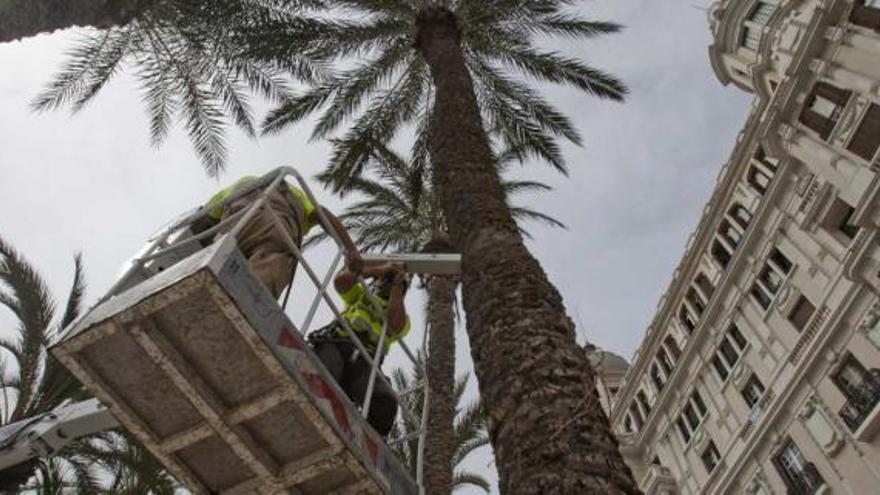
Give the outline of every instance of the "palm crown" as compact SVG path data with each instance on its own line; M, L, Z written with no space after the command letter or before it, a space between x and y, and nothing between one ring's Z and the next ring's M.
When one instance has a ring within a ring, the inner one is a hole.
M427 63L414 45L413 35L418 15L425 9L440 4L452 10L457 20L461 44L487 129L499 139L501 146L522 158L537 157L564 171L566 167L557 142L560 137L580 145L581 138L571 121L524 80L568 85L595 96L621 101L627 90L619 80L578 60L538 48L535 43L543 36L563 36L578 40L619 30L618 24L589 21L565 9L576 2L569 0L450 0L443 2L424 0L326 0L325 9L316 13L315 21L284 29L271 25L258 26L247 35L250 56L260 60L283 60L290 56L290 46L295 46L307 58L346 67L333 75L309 84L308 88L269 113L262 126L265 132L277 132L315 112L320 112L312 138L328 138L349 120L351 124L333 155L331 170L337 186L359 173L369 159L372 145L390 140L407 124L415 123L412 159L420 163L427 154L429 119L433 105L433 84Z
M357 240L361 249L371 251L419 252L433 239L448 236L446 224L430 178L431 168L422 166L417 160L407 160L381 143L376 143L371 147L368 162L369 168L375 172L376 179L363 176L351 179L343 191L346 195L352 193L361 198L346 209L339 218ZM501 182L508 198L521 193L551 191L552 187L537 181L505 179ZM565 228L563 222L527 206L510 205L514 219L538 221L551 226ZM504 175L516 160L512 154L505 153L500 156L498 164L499 174ZM329 172L317 176L324 182L331 181L332 177ZM322 240L327 234L318 234L310 243ZM528 232L519 224L520 231L528 237Z
M292 54L271 60L256 60L243 55L242 46L236 35L258 25L293 25L298 23L296 13L300 5L314 5L310 0L165 0L154 2L152 7L127 24L102 31L87 31L68 54L68 60L32 104L36 110L50 110L69 105L75 113L92 100L109 81L127 66L140 84L150 120L151 139L156 146L165 139L175 118L182 120L208 174L215 175L221 171L226 160L225 130L231 122L249 136L255 136L255 126L250 99L255 93L271 101L279 101L290 95L289 75L308 82L316 75L317 69L307 61Z

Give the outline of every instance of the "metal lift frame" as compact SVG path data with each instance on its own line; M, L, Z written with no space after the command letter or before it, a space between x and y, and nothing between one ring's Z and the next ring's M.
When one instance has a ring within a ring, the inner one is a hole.
M202 249L200 242L220 234L215 243L232 243L250 220L262 211L270 216L276 227L285 232L281 218L268 205L269 198L292 176L314 205L323 225L331 227L325 229L336 245L336 253L326 274L321 278L308 263L294 240L285 236L287 246L315 287L316 294L298 331L305 337L322 300L326 303L336 320L348 329L348 337L370 365L370 378L361 411L364 418L368 417L376 380L382 380L392 391L404 420L417 427L418 445L416 463L416 484L423 493L423 460L430 389L426 378L409 390L396 391L386 377L379 372L387 328L383 324L382 334L375 353L371 355L352 331L333 298L327 290L342 259L344 251L339 233L333 229L308 185L299 173L291 167L281 167L242 187L220 203L221 207L259 190L258 198L245 209L230 216L208 230L195 234L187 233L189 226L204 213L203 207L188 212L151 239L143 254L136 258L120 279L99 303L119 294L163 269L157 263L180 260ZM428 270L437 273L453 273L458 267L458 255L420 255L412 257L387 256L369 256L367 262L393 261L414 262L423 271ZM408 407L403 398L419 389L423 390L424 401L420 418ZM426 371L404 341L398 341L401 348L413 366L420 367L423 376L427 377ZM375 295L369 292L369 285L361 281L367 289L368 300L378 305ZM389 444L408 441L414 437L409 435L391 440Z

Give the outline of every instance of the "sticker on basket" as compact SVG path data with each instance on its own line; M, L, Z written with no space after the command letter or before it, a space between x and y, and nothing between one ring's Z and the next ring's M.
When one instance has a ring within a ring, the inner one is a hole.
M344 405L333 389L320 375L312 373L304 373L304 377L309 384L312 391L317 397L325 399L329 402L336 421L345 433L349 439L352 439L353 435L346 410Z

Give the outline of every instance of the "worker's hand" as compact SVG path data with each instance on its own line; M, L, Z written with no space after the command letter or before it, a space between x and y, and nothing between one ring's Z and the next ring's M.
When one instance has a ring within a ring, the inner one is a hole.
M392 263L390 269L393 273L393 284L398 285L406 283L406 276L405 265L402 263Z
M354 252L348 251L350 252L346 252L345 259L346 267L349 272L356 274L361 274L364 269L364 263L362 258L359 253L355 251Z

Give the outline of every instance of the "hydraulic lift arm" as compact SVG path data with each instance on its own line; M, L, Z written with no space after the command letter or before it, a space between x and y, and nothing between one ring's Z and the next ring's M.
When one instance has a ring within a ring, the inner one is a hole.
M48 456L57 451L76 439L118 427L118 423L108 410L96 399L62 406L52 412L13 423L0 428L0 479L5 471L35 458Z

